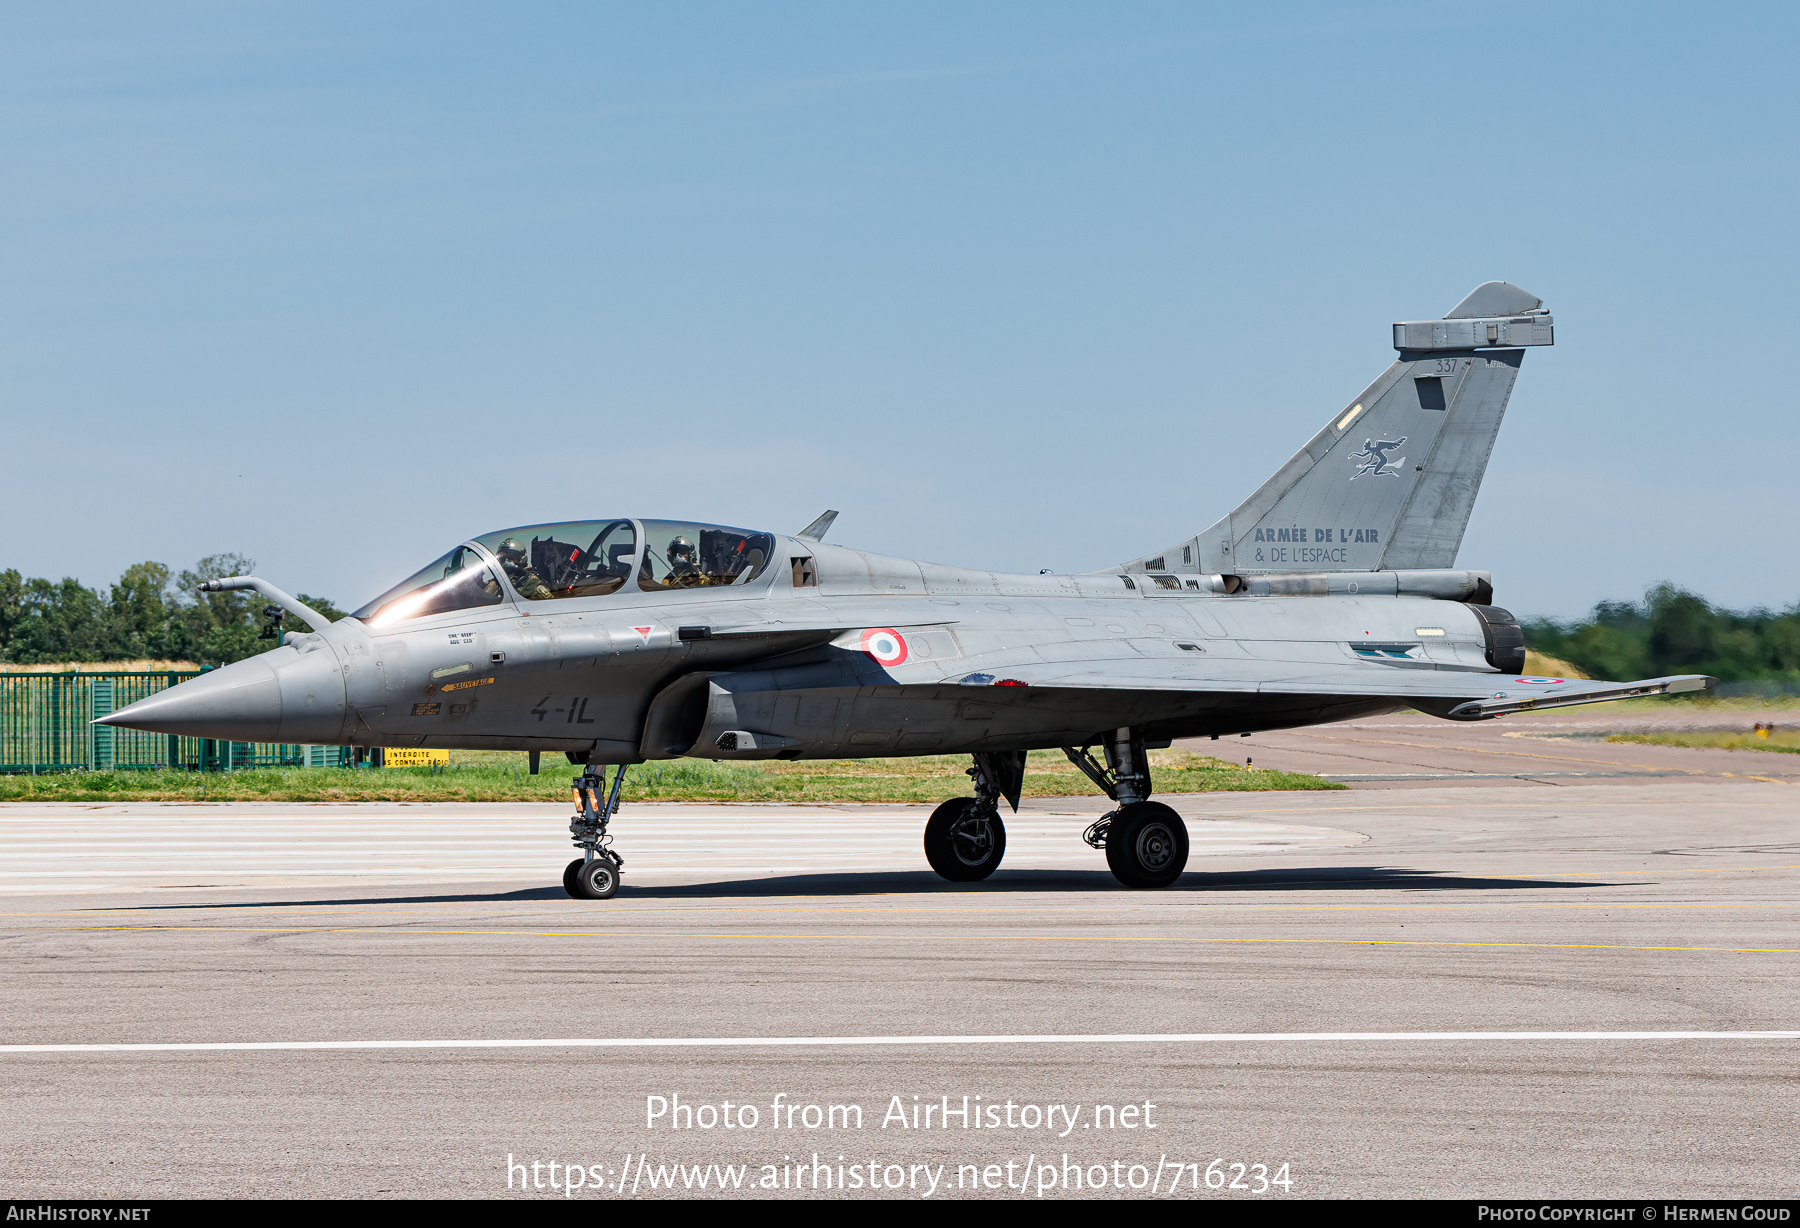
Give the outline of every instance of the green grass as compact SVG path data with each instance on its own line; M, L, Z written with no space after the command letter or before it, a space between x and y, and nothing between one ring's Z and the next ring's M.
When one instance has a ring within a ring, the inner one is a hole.
M1660 732L1636 734L1615 734L1607 738L1607 742L1759 751L1800 754L1800 731L1777 731L1767 738L1759 737L1753 732Z
M455 752L449 767L372 769L254 769L208 774L159 771L0 776L0 801L219 801L348 802L357 801L569 802L569 780L578 771L559 757L544 757L541 776L529 776L523 752ZM827 803L850 802L935 802L972 792L966 755L879 759L740 763L682 759L639 765L629 769L621 795L624 800ZM1336 789L1343 787L1314 776L1260 770L1180 750L1150 752L1157 793ZM1058 752L1032 752L1028 761L1024 792L1026 797L1098 796L1099 791Z

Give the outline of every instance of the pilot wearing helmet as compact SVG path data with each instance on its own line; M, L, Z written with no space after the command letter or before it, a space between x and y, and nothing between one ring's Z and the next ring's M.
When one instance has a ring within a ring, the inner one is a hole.
M670 585L681 587L701 586L707 583L707 578L698 566L696 547L683 536L678 535L670 542L665 555L670 568Z
M553 594L547 585L527 563L525 549L517 539L509 537L500 544L495 553L514 589L523 597L530 600L541 600L551 598ZM498 586L490 585L490 591Z

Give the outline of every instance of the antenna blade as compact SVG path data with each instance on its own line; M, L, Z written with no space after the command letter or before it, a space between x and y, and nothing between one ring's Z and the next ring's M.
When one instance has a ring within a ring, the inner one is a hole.
M795 535L800 539L805 540L822 541L824 534L828 531L839 514L838 510L827 510L820 515Z

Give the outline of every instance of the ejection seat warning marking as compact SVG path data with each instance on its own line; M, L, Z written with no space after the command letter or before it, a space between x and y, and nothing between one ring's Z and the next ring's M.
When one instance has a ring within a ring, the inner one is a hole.
M416 716L435 716L440 714L442 704L433 702L434 703L416 703L412 706L411 715Z
M496 679L491 676L484 678L447 684L440 688L444 693L492 684Z

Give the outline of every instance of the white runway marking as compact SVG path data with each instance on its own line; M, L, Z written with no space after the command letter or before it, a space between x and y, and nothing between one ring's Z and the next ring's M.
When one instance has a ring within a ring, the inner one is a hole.
M171 886L436 879L443 881L525 880L556 887L563 865L576 854L567 839L567 811L548 805L530 814L502 807L480 813L445 808L271 809L253 805L212 807L199 813L150 804L108 806L104 815L85 810L49 811L20 804L0 809L0 894L142 889ZM715 875L929 871L919 844L927 808L869 813L822 809L802 813L786 807L657 804L630 808L613 828L627 863L627 884L652 874ZM1259 855L1353 845L1365 837L1338 829L1244 818L1198 819L1190 826L1191 857ZM1008 816L1008 869L1105 869L1079 836L1094 815L1029 813Z
M953 1046L976 1044L1065 1044L1357 1042L1434 1041L1800 1040L1800 1030L1775 1031L1493 1031L1128 1034L1071 1034L770 1037L467 1039L157 1043L21 1044L0 1045L2 1054L98 1052L437 1049L792 1047Z

